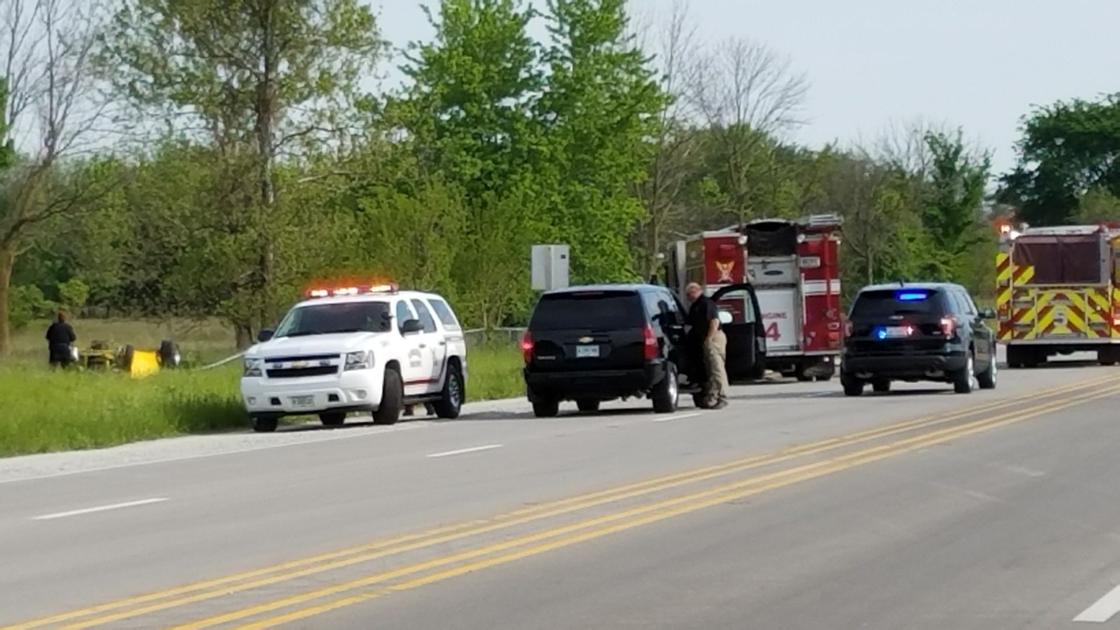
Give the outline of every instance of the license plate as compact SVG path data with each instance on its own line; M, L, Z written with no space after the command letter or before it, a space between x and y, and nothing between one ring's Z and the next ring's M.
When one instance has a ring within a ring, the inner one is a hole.
M905 326L894 326L885 328L885 334L886 338L901 338L908 337L910 333L910 328Z
M598 345L576 346L576 358L598 358L600 355L600 349Z
M314 396L307 395L305 396L296 396L290 397L290 402L293 407L312 407L314 404Z

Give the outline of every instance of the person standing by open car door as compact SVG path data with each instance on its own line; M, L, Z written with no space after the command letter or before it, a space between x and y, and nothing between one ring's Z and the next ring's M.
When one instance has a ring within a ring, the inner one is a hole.
M694 354L702 355L706 373L703 386L702 407L712 409L720 409L727 406L729 386L725 363L727 346L726 337L720 327L718 310L714 302L704 294L702 287L696 283L690 283L686 289L686 293L691 304L689 312L690 335L689 343L693 348Z

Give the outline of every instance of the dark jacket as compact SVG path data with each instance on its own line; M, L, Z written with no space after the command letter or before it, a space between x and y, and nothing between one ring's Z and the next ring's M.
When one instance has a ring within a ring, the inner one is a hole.
M62 361L67 362L71 360L70 347L77 339L76 333L71 325L65 322L55 322L49 327L45 337L48 343L51 361Z

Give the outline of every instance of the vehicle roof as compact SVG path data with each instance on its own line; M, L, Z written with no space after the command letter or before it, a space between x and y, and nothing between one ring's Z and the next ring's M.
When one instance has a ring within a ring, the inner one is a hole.
M657 290L669 290L665 286L637 283L619 283L617 284L601 284L573 286L565 288L548 291L543 295L561 295L569 293L604 291L622 291L645 292Z
M358 303L371 302L386 302L394 298L413 299L417 298L428 299L438 299L446 302L445 298L437 294L418 291L399 291L395 292L374 293L350 296L336 296L306 299L297 303L295 307L323 304Z
M859 293L874 291L882 291L908 289L927 290L935 291L953 288L958 289L963 289L963 286L955 283L937 282L908 282L904 283L886 283L866 286L859 291Z

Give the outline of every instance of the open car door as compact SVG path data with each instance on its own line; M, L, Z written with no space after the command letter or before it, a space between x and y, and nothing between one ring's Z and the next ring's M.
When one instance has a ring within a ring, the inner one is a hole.
M747 378L758 379L763 377L765 372L766 338L757 296L750 282L726 286L716 291L711 297L719 309L722 328L727 338L727 355L726 368L730 378Z

